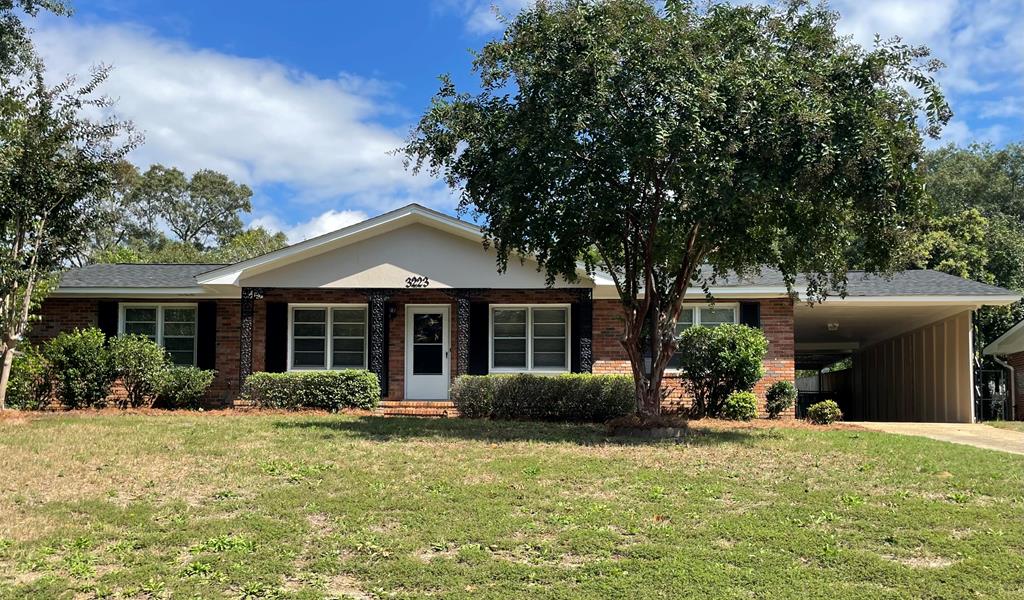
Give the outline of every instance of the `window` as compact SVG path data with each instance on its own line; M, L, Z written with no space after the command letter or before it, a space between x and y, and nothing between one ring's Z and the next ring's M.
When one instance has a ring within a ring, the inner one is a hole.
M314 306L292 305L290 315L290 369L366 369L367 339L367 310L365 305L330 305Z
M561 305L538 305L534 306L493 306L491 313L491 371L567 371L569 367L569 326L569 307Z
M131 304L121 304L119 332L125 334L137 334L146 336L166 349L173 363L180 366L194 366L196 361L197 309L195 305L183 304L162 304L153 305Z
M738 305L723 305L717 304L713 306L700 306L682 309L676 327L677 336L687 329L694 326L713 327L728 323L738 323ZM680 348L667 365L669 369L679 369L681 362L680 352L686 349Z

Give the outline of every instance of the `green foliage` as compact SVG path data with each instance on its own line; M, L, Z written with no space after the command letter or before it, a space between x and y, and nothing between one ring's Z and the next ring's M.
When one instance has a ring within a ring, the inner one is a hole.
M693 399L690 411L691 418L715 417L721 414L725 401L735 391L750 391L763 374L762 362L767 351L767 342L762 330L742 325L726 324L714 328L702 327L693 327L684 331L679 339L682 378Z
M23 410L39 410L47 407L51 400L53 388L49 364L37 347L26 344L22 344L14 358L7 394L8 405L12 408Z
M163 371L159 381L154 406L159 408L174 409L185 409L194 410L200 408L208 390L216 377L217 371L213 370L206 370L191 366L170 367Z
M766 409L769 418L775 419L782 413L792 408L798 396L798 390L792 382L788 381L777 381L770 386L766 394Z
M814 404L809 407L807 411L807 420L812 423L822 425L827 425L833 423L842 419L842 413L837 403L832 400L826 400Z
M634 386L631 377L614 375L568 374L545 376L518 374L510 375L463 376L456 379L451 391L452 400L462 416L470 418L482 418L570 422L603 422L632 412L635 407L633 398Z
M723 419L748 421L757 417L757 398L755 394L751 392L740 391L730 394L723 406L721 415Z
M51 366L57 399L67 408L76 408L102 406L110 393L111 386L116 377L103 332L96 328L81 329L77 328L69 332L63 332L44 344L43 355Z
M126 390L125 398L118 400L119 408L138 407L152 403L166 371L170 366L169 357L163 348L145 336L134 334L116 336L108 341L108 349L112 368Z
M917 166L923 152L922 135L936 136L952 114L932 74L942 66L925 50L892 38L865 49L836 32L837 15L819 4L799 2L758 6L670 1L662 10L643 0L555 1L534 4L510 21L503 37L485 45L472 64L479 76L478 93L461 92L447 76L404 147L409 166L439 176L460 195L459 208L482 216L485 239L495 250L500 270L518 255L534 256L549 280L578 278L578 260L591 272L599 267L613 278L624 307L626 353L638 374L637 399L642 411L659 411L661 377L676 347L673 337L681 299L690 286L708 285L727 270L746 274L766 266L779 268L791 285L798 273L807 273L807 297L817 298L845 285L849 247L861 239L860 263L870 271L889 271L903 255L926 200ZM644 327L655 320L651 372L644 368Z
M242 397L256 406L267 408L297 409L301 408L320 409L334 412L346 408L373 409L380 399L380 384L376 375L366 370L339 370L335 371L297 371L282 373L259 372L251 374L244 383Z
M180 242L203 250L211 240L226 241L242 232L242 222L238 212L250 212L252 191L246 185L233 182L226 175L207 169L199 170L189 178L177 168L169 168L158 164L150 167L143 175L135 192L141 202L163 221Z

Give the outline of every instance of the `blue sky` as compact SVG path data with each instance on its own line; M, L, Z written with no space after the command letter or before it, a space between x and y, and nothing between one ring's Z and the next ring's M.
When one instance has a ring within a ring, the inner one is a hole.
M147 143L130 157L143 168L156 161L188 171L213 167L251 186L255 192L251 222L282 230L295 242L414 201L451 213L455 197L435 180L409 174L389 151L398 147L436 89L438 74L451 73L458 84L471 85L470 51L501 32L501 23L493 17L492 4L505 14L513 13L530 0L392 0L388 2L306 1L72 0L76 14L70 19L47 17L35 22L35 40L54 77L87 71L90 65L106 62L115 68L104 90L118 100L118 112L143 130ZM939 143L980 141L1002 145L1024 138L1024 0L835 0L831 5L841 13L840 30L867 44L877 32L928 45L949 67L939 76L957 114Z

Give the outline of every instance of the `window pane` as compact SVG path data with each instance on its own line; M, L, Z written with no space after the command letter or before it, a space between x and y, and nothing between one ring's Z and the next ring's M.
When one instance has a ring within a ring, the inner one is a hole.
M335 338L333 342L333 349L336 351L362 352L364 346L364 342L362 338Z
M525 352L521 353L504 353L494 352L494 366L502 368L526 368L526 356Z
M195 308L164 308L163 314L164 322L180 322L195 323Z
M565 338L565 324L542 324L534 323L534 335L538 337L556 337Z
M566 363L564 351L560 353L550 352L534 352L534 367L539 368L550 368L555 367L560 368L564 368Z
M164 347L169 351L188 351L190 354L194 348L194 338L190 337L164 337Z
M339 323L335 322L332 327L333 335L336 337L364 337L365 326L361 323Z
M495 323L494 328L494 333L495 337L526 337L526 323L516 324L501 324Z
M294 311L293 318L294 322L299 323L325 323L326 311L323 309L297 309Z
M514 323L526 324L526 308L522 309L495 309L493 315L495 324Z
M333 309L333 323L364 323L365 319L365 310L361 308L348 308L344 309Z
M164 336L186 336L191 337L195 335L195 323L173 323L165 322L164 329Z
M554 309L544 308L535 308L533 311L533 319L534 323L565 323L565 309L561 308Z
M124 331L127 334L138 334L147 336L155 341L156 331L156 322L149 323L143 322L125 322Z
M155 324L157 309L155 308L149 308L127 307L125 310L125 321L138 322L154 322Z
M294 335L300 337L306 336L311 337L325 337L325 325L321 324L312 324L296 323L294 326Z
M526 353L526 339L509 339L495 338L493 345L495 352L509 352Z
M295 351L293 358L293 366L298 367L324 367L324 352L303 352Z
M700 319L701 325L708 327L713 327L725 323L732 323L734 319L734 311L730 308L702 308L700 314Z
M364 367L363 352L343 352L335 351L333 354L333 368L350 368L361 369Z
M173 364L177 366L192 366L194 363L194 357L192 351L190 350L186 352L169 352L170 358Z
M565 352L565 338L552 338L550 339L535 339L534 341L533 348L535 353L542 352Z
M693 318L694 310L691 308L687 309L682 309L680 312L679 318L677 322L677 329L681 330L693 324Z
M325 348L325 340L321 338L320 339L314 338L297 338L293 340L293 347L296 351L307 352L322 352Z

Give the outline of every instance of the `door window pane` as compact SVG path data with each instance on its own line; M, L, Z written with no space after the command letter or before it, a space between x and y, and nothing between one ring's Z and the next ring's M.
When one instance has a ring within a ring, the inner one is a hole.
M414 314L413 337L414 343L418 343L440 344L443 340L443 314L439 313L429 313L427 314Z
M413 347L413 375L439 375L443 374L443 350L441 344L423 344L415 343Z
M493 312L493 355L492 362L496 368L527 368L527 308L495 308Z

